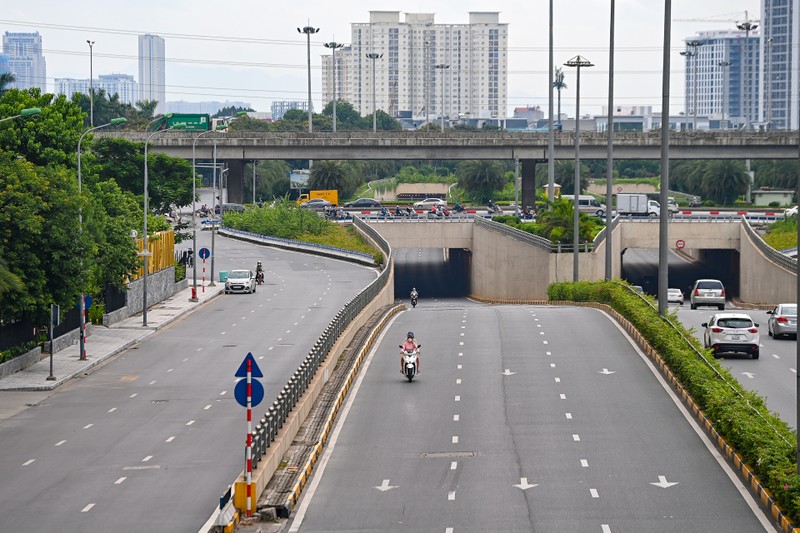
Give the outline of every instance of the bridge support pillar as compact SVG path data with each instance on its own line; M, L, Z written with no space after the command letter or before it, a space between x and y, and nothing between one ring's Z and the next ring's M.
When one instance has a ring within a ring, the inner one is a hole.
M536 191L535 176L537 163L541 163L541 160L533 159L520 159L521 171L521 187L522 191L521 198L521 207L531 206L535 206Z
M244 202L243 184L244 176L244 161L239 159L235 160L226 160L229 169L227 179L227 199L228 203L236 203L243 204Z

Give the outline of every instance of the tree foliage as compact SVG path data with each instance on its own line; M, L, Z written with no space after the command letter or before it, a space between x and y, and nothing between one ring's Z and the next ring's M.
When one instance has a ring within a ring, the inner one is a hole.
M679 161L670 169L670 188L693 195L701 196L719 205L731 205L738 197L747 191L749 177L742 162L731 160L704 160L700 161Z
M505 184L505 178L503 165L499 161L489 160L467 160L457 164L456 173L458 180L458 185L480 201L483 202L491 199L492 193L503 188Z

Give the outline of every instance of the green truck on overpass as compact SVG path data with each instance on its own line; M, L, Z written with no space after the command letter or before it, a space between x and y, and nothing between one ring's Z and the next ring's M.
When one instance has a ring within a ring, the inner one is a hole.
M151 125L151 131L156 131L160 129L164 129L173 127L177 124L186 124L180 129L183 131L206 131L210 129L211 125L210 114L194 114L172 113L167 113Z

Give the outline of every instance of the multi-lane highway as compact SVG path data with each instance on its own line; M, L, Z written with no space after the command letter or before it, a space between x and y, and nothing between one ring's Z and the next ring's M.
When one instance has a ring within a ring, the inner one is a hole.
M212 300L185 319L155 334L90 375L74 380L38 404L0 424L0 513L3 517L0 530L17 532L64 531L98 532L113 531L144 531L197 532L212 512L220 494L242 469L246 428L244 410L233 401L234 373L247 352L253 352L262 368L267 399L275 396L340 306L375 278L375 271L339 261L259 247L217 237L217 270L254 267L259 258L266 267L266 283L253 295L225 295ZM201 244L207 244L208 233L201 234Z

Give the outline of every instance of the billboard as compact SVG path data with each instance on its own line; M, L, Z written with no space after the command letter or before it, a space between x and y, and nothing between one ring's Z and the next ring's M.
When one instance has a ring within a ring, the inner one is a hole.
M310 175L310 171L307 169L303 169L299 170L295 170L291 171L290 176L290 189L307 189Z

